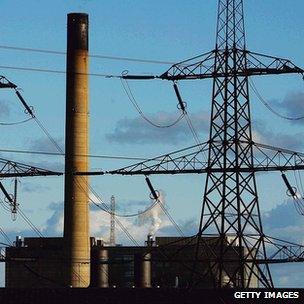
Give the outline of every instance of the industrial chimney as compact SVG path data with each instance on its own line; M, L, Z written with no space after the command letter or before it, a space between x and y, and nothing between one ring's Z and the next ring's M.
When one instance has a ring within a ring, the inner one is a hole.
M88 127L88 37L88 15L81 13L72 13L68 14L67 27L67 63L66 86L66 118L65 141L65 190L64 213L64 228L66 280L67 285L73 287L87 287L90 282L90 263L89 221L88 198L88 176L73 175L78 171L88 171Z

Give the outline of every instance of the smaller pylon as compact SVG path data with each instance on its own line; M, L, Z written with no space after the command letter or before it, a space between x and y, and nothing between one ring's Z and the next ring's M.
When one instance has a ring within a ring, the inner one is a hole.
M113 194L111 197L110 212L111 212L110 229L110 246L114 246L116 245L115 228L115 198Z

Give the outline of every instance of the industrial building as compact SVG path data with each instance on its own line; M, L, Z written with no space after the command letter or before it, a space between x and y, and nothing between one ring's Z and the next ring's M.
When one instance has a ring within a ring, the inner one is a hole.
M113 288L126 287L153 288L173 288L189 288L190 282L206 270L208 266L205 262L198 262L194 265L196 249L196 238L168 237L158 237L154 240L149 236L145 246L107 246L100 240L91 237L90 248L91 255L90 260L78 263L89 266L90 272L90 287ZM66 258L63 254L64 238L25 238L24 241L17 239L14 247L7 248L6 255L7 260L6 267L6 287L33 288L47 287L52 288L65 286L65 270ZM208 280L197 280L199 283L197 287L212 288L212 279L211 275ZM201 245L198 256L203 259L206 251ZM213 237L206 241L211 247L216 241ZM257 287L257 281L252 279L250 286ZM236 251L231 251L231 260L236 258ZM79 284L83 284L83 278L78 275ZM236 265L230 263L231 273Z

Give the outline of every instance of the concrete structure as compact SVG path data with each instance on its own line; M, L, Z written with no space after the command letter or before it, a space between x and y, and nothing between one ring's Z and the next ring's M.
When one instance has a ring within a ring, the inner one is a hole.
M151 275L152 277L151 263L151 252L144 252L142 253L138 253L134 255L134 283L135 287L144 288L148 288L152 287L152 280Z
M122 246L108 247L91 237L91 260L89 265L91 269L90 273L91 281L90 287L99 287L103 288L122 287L154 288L158 286L164 288L188 288L192 278L193 260L195 253L195 239L174 237L157 237L153 243L147 242L147 246ZM10 247L6 249L6 256L8 260L6 264L6 287L51 287L68 286L64 281L64 272L62 268L63 259L62 250L65 246L63 238L26 238L20 247ZM198 262L195 268L194 278L199 283L194 287L212 288L212 282L218 274L216 269L203 281L199 276L208 269L208 262ZM236 248L229 252L230 261L227 269L233 273L236 268ZM206 249L203 245L199 247L199 256L202 261L206 254ZM207 238L204 243L211 246L216 243L216 238ZM256 279L250 278L250 287L258 287ZM214 253L219 254L218 249L214 248Z
M65 151L66 155L65 162L64 234L64 236L66 285L74 287L87 287L90 283L90 263L89 222L88 197L88 177L73 175L78 171L88 171L88 127L89 122L88 115L89 108L88 97L88 14L73 13L68 15L67 30L67 65L66 88L66 126Z
M97 241L95 246L94 241L93 242L91 252L91 287L108 288L109 286L109 261L108 252L107 248L102 245L101 241Z

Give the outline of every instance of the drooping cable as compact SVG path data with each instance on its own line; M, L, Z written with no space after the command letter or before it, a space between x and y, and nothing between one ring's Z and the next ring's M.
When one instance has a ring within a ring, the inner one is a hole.
M125 218L129 218L139 216L144 214L148 212L154 208L157 204L157 201L156 201L152 203L152 204L142 211L135 213L123 214L113 213L113 212L106 209L103 209L101 205L102 210L109 214L112 214L117 217Z
M188 114L187 109L187 104L182 98L176 81L173 82L173 86L178 102L178 107L182 112L186 119L186 122L188 126L197 145L201 147L202 149L202 144L199 139L199 137ZM202 150L201 152L206 162L207 164L208 162L208 160L206 156L204 151Z
M100 204L96 203L89 195L86 195L88 200L98 208L103 211L108 213L111 214L111 211L109 206L105 204L101 198L95 190L89 185L87 185L91 192L95 197L99 200ZM134 245L139 246L138 242L134 239L134 238L129 232L125 226L115 217L115 220L118 225L121 229L131 241ZM76 181L77 187L81 190L85 192L86 192L84 188L81 183Z
M63 153L63 151L48 131L38 119L29 106L28 106L23 98L20 93L16 90L16 93L28 112L35 120L38 125L56 148L59 152ZM97 207L104 211L104 209L108 211L109 212L111 212L108 206L102 202L101 198L99 196L94 189L90 186L89 187L91 192L99 199L102 204L103 208L98 204L97 204L89 197L88 197L91 202ZM139 246L138 242L137 242L123 225L116 217L116 221L119 226L125 233L129 238L135 245ZM181 230L166 209L164 211L170 220L180 233L183 235ZM28 223L29 225L33 224L29 221L29 219L24 218L24 214L22 215L21 213L21 215ZM35 232L39 234L40 233L39 229ZM134 98L135 104L134 103L135 107L137 104L135 99ZM37 227L33 226L32 228L33 230ZM139 110L141 109L138 106ZM80 184L77 186L81 186Z
M175 125L184 117L184 113L183 113L175 120L173 122L166 125L157 124L147 117L143 112L137 102L126 79L120 79L124 90L129 100L135 109L143 119L151 125L157 128L169 128L174 126Z
M25 101L18 91L16 89L16 93L21 101L24 105L29 113L35 120L38 125L42 130L48 138L52 144L53 144L60 153L63 153L63 149L59 146L55 140L44 126L38 119L33 112L31 108L27 105ZM119 225L132 241L133 243L138 244L136 241L129 233L122 224L118 221L117 224ZM93 190L90 185L91 192ZM33 228L34 230L34 227Z
M300 170L295 171L299 174L298 175L300 183L300 187L302 195L303 198L304 196L304 189L302 181L301 173Z
M23 120L15 122L0 122L0 125L4 126L19 125L27 122L33 119L31 116L30 118Z
M110 207L102 201L101 197L98 194L90 185L89 187L90 191L94 194L94 196L98 199L102 206L101 206L88 196L88 199L98 208L104 211L105 211L106 209L107 213L111 213ZM139 246L139 244L129 232L125 226L121 223L119 219L115 217L115 221L121 229L126 235L133 243L134 245Z
M286 116L281 114L272 108L269 104L261 95L257 89L255 85L251 79L249 79L249 84L252 89L256 95L259 101L270 111L277 116L283 119L288 120L295 121L304 119L304 116L292 117Z

